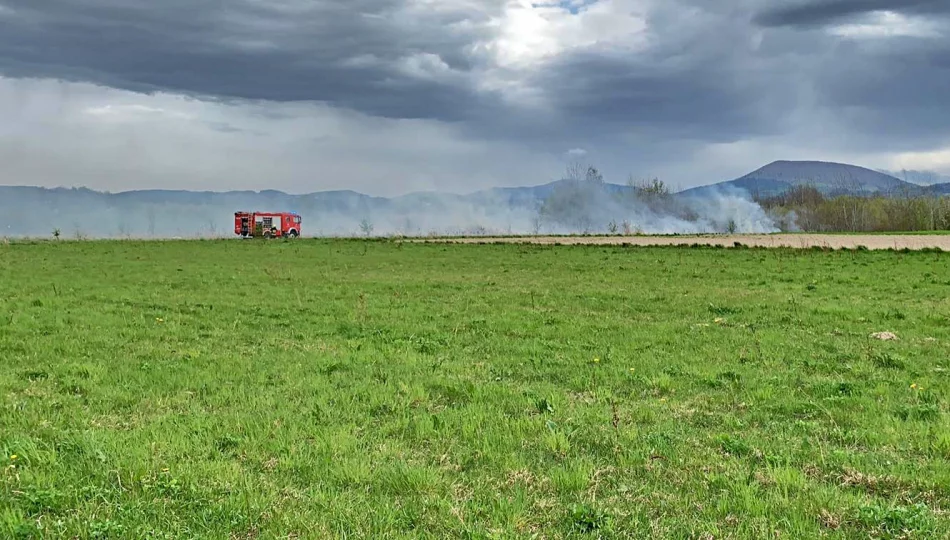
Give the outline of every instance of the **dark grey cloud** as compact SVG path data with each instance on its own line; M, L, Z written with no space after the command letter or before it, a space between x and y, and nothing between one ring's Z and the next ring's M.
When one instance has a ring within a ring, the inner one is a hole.
M740 64L691 62L685 66L675 67L675 61L640 62L625 58L604 57L587 53L578 53L561 59L539 75L536 82L539 86L558 89L552 98L566 126L583 127L585 136L595 136L597 131L613 132L645 128L657 137L687 139L701 133L704 140L712 142L724 142L757 135L773 134L781 123L779 118L791 109L781 107L783 101L787 103L794 98L786 88L772 86L763 73L748 65L745 73Z
M146 92L164 90L220 98L284 101L308 100L323 101L385 117L463 120L492 101L473 91L462 77L453 79L451 69L463 74L473 61L464 49L476 37L463 27L452 29L459 20L459 13L434 11L416 20L394 20L402 3L396 0L290 1L144 0L38 0L27 2L0 2L8 8L0 18L0 72L14 76L52 77L95 82L114 87ZM449 70L443 80L438 72L429 80L399 73L399 62L423 53L436 54Z
M950 3L943 0L813 0L783 3L780 7L763 3L752 19L764 31L762 50L771 65L783 67L808 89L809 102L799 105L800 112L814 116L815 130L841 133L838 148L849 150L895 152L950 144L950 114L943 89L950 87ZM903 15L905 19L874 17L886 11Z
M473 53L473 44L490 41L489 17L501 15L502 1L447 3L446 7L405 14L405 0L304 1L214 0L119 1L113 0L40 0L5 4L13 11L0 18L0 72L10 76L34 76L86 81L142 92L172 91L221 100L320 101L388 118L418 118L457 122L486 135L531 137L546 145L559 133L571 132L566 138L591 138L644 125L667 135L729 140L774 129L785 91L763 79L763 68L741 42L751 30L727 8L697 4L705 26L685 26L677 19L682 3L650 13L652 46L629 56L604 56L583 50L556 57L536 72L507 74L554 104L553 119L505 104L498 93L478 91L472 86L491 69L484 56ZM413 58L436 63L431 78L408 75L401 67ZM687 34L667 31L672 24L693 31Z
M950 118L946 90L950 85L950 44L909 38L894 38L876 47L870 47L865 44L847 44L839 47L835 56L817 63L814 73L814 85L819 99L818 104L837 116L828 119L835 122L847 121L854 132L853 139L864 147L885 151L910 150L916 146L933 142L950 145Z
M857 0L778 2L767 0L689 0L588 2L592 6L615 10L600 20L583 15L523 44L526 50L548 47L548 38L565 43L549 56L517 66L505 66L494 55L505 18L505 0L424 2L403 0L0 0L0 76L85 81L133 92L186 94L213 101L256 104L244 114L288 123L297 112L268 104L303 101L324 103L363 115L399 119L438 120L460 130L467 139L509 142L549 155L576 147L588 149L591 156L618 155L616 169L637 159L652 164L681 159L702 145L826 132L838 134L834 147L855 151L932 147L948 140L950 115L942 89L950 87L949 0ZM835 24L874 21L868 14L889 9L908 15L925 15L930 34L861 38L833 34ZM639 10L646 16L646 33L609 29L611 16L622 17ZM219 117L210 126L216 133L252 136L259 131ZM326 141L335 135L299 133L300 141ZM354 138L354 155L366 152ZM506 37L517 40L529 25Z
M908 13L950 13L950 3L945 0L813 0L768 8L759 13L755 18L756 23L769 27L822 25L860 16L877 11L888 11Z

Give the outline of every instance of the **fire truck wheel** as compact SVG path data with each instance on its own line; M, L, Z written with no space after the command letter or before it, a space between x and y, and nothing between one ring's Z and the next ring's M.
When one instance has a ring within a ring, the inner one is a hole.
M295 229L291 229L289 232L289 236L292 238L294 238L298 237L299 234L297 230Z

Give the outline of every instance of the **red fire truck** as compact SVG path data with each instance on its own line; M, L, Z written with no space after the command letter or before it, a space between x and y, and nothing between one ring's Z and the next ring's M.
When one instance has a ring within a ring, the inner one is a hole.
M241 211L235 213L235 233L243 238L261 237L266 238L288 237L293 238L299 236L301 228L301 215L291 212L263 212L257 211L251 212Z

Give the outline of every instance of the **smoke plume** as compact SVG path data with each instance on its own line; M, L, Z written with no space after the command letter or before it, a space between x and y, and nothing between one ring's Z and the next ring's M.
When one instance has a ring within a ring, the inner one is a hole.
M0 187L0 237L49 237L56 232L64 238L157 238L234 237L234 212L247 210L293 211L302 215L302 236L338 237L377 236L577 234L769 233L780 230L773 219L742 191L717 190L689 196L670 193L658 182L639 186L604 183L594 169L590 169L586 178L572 178L530 188L501 188L464 195L437 193L419 193L393 198L380 198L347 191L294 195L274 191L236 192L137 191L111 194L79 188Z

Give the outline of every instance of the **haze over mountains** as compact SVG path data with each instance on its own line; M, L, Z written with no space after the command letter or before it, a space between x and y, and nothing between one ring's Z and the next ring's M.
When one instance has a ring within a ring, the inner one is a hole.
M272 190L227 192L147 190L107 193L81 188L46 188L23 186L0 186L0 237L49 236L57 229L66 237L156 237L233 236L233 213L238 210L297 211L303 216L304 236L376 234L525 234L545 231L537 216L541 203L569 181L559 180L536 186L495 188L467 194L421 192L390 198L372 196L352 191L328 191L294 195ZM855 165L814 161L776 161L737 179L680 191L676 196L697 219L689 223L644 207L614 208L612 201L602 197L586 204L603 204L635 229L647 233L715 232L729 222L739 232L771 232L775 229L751 197L776 195L798 185L813 185L825 194L888 195L950 194L950 183L944 182L926 186ZM632 195L634 187L604 182L602 191L619 196ZM918 173L915 177L939 178L937 174ZM560 229L545 232L585 232Z
M927 186L915 182L902 180L895 176L858 166L840 163L816 161L776 161L734 180L689 189L680 193L697 196L722 187L733 187L747 191L752 196L770 196L782 193L793 187L808 185L816 188L824 194L830 196L847 194L852 195L896 195L907 194L916 195L928 193L939 194L950 194L950 183L933 183ZM921 178L925 173L919 172L907 178ZM937 173L933 173L927 178L938 179Z
M950 175L941 174L934 171L906 170L897 171L879 170L879 172L917 184L927 186L941 184L950 184Z

